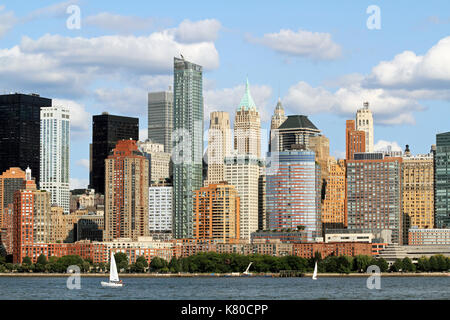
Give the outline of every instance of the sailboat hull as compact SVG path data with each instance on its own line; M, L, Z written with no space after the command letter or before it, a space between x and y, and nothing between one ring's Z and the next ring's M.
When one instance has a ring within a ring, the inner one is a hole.
M123 287L123 284L121 283L108 282L104 282L102 281L101 283L102 287L110 287L112 288Z

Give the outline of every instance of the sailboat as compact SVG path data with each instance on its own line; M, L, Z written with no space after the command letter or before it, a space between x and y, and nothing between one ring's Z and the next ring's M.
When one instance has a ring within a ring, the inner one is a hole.
M117 268L113 252L111 252L110 271L110 273L109 282L106 282L102 281L101 284L104 287L122 287L123 285L122 281L120 280L118 275Z
M314 271L313 273L312 280L317 280L317 271L318 269L317 262L316 260L315 265Z
M250 263L247 268L243 273L242 275L245 276L251 276L251 273L249 273L250 266L251 266L253 262L250 262Z

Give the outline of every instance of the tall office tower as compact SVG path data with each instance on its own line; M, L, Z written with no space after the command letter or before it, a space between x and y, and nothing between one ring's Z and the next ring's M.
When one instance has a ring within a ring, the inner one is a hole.
M41 108L40 157L40 171L41 175L40 184L40 188L51 193L51 203L63 208L66 215L70 212L70 187L69 183L70 141L70 112L68 108L57 106Z
M260 168L260 172L258 182L258 230L267 230L268 228L268 222L266 212L266 172L265 163L263 163Z
M169 91L148 93L148 138L157 143L164 145L164 152L171 154L172 148L172 142L171 142L173 127L173 93L170 87Z
M148 178L149 162L138 148L135 140L120 140L117 144L113 152L105 161L105 224L104 241L112 241L113 239L128 238L137 241L139 236L149 236L148 221L148 193L149 189Z
M199 190L202 186L203 174L203 104L202 67L182 59L174 58L174 111L173 115L174 131L172 138L173 144L172 154L173 168L174 192L174 209L173 230L175 238L191 238L193 235L193 200L194 190Z
M246 155L247 154L253 155L259 158L261 157L261 129L260 116L255 103L251 95L249 82L247 78L245 94L240 103L235 116L234 129L234 149L240 154Z
M450 169L450 132L435 135L436 137L435 166L435 228L450 228L450 181L449 177Z
M291 151L276 152L268 153L266 193L266 213L268 216L270 230L282 231L284 229L289 229L296 230L300 227L305 229L307 241L313 241L318 237L322 237L322 232L320 204L320 170L315 161L315 155L313 151L303 150L289 150Z
M365 152L370 152L370 153L374 152L374 126L372 113L369 107L369 103L365 101L363 108L357 110L356 119L356 131L365 131Z
M172 231L173 198L173 187L169 185L162 184L158 185L153 185L149 187L149 229L150 233L171 233Z
M232 151L232 141L229 114L226 112L212 112L210 116L210 127L208 131L208 146L207 150L208 168L207 172L208 176L204 186L211 184L217 184L224 181L224 170L225 166L224 161L225 157L231 155Z
M278 139L278 148L272 147L272 152L293 150L302 147L300 148L310 149L310 138L320 135L320 130L309 120L307 116L299 115L291 115L293 116L288 116L287 120L279 127L277 131Z
M240 199L237 191L234 186L224 183L219 184L212 184L206 187L202 187L194 192L194 238L200 240L208 240L210 239L221 240L225 243L239 240L239 219Z
M309 139L309 150L313 151L315 152L316 160L320 167L321 173L321 180L323 184L328 178L329 173L328 166L330 156L329 149L329 140L326 136L322 135L315 136L311 136Z
M232 185L237 189L240 199L240 238L245 240L250 241L251 237L251 233L258 230L258 213L259 191L259 184L260 170L262 163L260 159L253 155L233 155L225 158L225 181Z
M401 170L402 158L398 157L385 157L383 153L361 153L355 155L355 160L347 160L346 220L348 229L357 232L379 233L386 229L392 232L392 243L402 244L402 179Z
M278 103L277 104L273 115L271 119L271 128L270 135L269 148L269 152L271 152L272 145L272 140L274 140L274 143L277 143L276 134L278 128L287 120L287 116L285 116L284 108L283 107L281 101L281 99L278 99Z
M105 160L116 146L118 141L130 139L135 140L139 140L139 118L134 118L111 115L105 112L101 115L93 116L93 128L91 161L90 176L90 183L89 188L94 189L96 193L105 194Z
M38 184L40 180L40 111L42 107L48 107L52 105L52 100L41 97L35 94L29 95L17 94L0 95L0 172L4 172L12 167L17 167L24 170L28 167L31 168Z
M149 185L154 184L166 181L166 179L170 179L171 163L171 157L170 153L164 152L164 144L155 143L148 139L144 142L138 142L137 144L140 150L142 151L149 161Z
M8 207L14 203L14 193L18 190L22 189L24 184L25 176L25 172L18 168L11 168L3 172L0 176L0 228L7 228L6 221L4 225L4 223L7 219L4 215L8 214Z
M364 131L357 131L355 128L355 120L347 120L346 123L346 160L354 160L354 153L359 153L366 152L366 135Z
M28 246L37 243L47 243L50 239L50 223L51 213L50 196L49 192L37 190L35 180L31 178L31 169L27 168L25 180L21 189L16 191L14 195L13 233L13 263L22 263L23 258L27 256L31 258L35 257L35 253Z
M410 154L403 157L402 169L403 197L402 195L403 205L403 238L405 243L408 239L408 232L410 228L415 227L421 229L434 228L434 179L433 156L432 154L412 156ZM407 145L407 155L409 150Z
M345 225L345 212L346 180L346 169L344 160L339 160L337 161L333 158L329 163L329 175L326 181L325 196L322 206L322 222L324 229L344 229Z

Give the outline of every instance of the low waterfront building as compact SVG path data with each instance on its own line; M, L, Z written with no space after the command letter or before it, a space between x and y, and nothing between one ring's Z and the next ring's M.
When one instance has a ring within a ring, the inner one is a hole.
M414 245L418 246L423 245L450 245L450 229L433 229L415 228L411 228L408 233L409 243L410 245Z

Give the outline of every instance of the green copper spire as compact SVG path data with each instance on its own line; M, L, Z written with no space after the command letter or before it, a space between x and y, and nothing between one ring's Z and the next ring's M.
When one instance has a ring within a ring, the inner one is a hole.
M249 82L247 77L246 86L246 90L244 96L241 101L240 103L239 110L243 110L247 111L252 109L256 110L256 105L251 95L250 91L250 87Z

